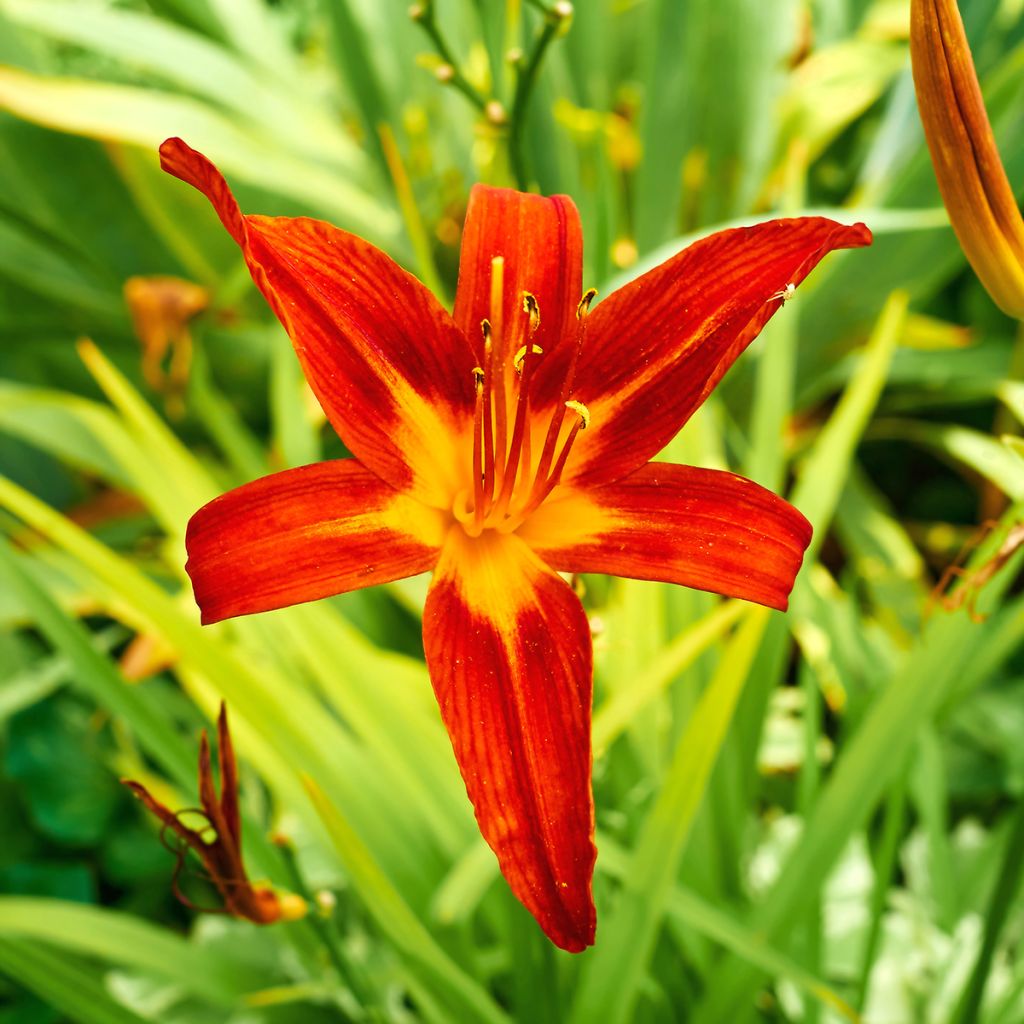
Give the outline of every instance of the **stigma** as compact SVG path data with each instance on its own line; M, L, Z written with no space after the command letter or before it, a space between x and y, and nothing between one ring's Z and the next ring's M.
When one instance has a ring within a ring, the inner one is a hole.
M589 308L596 292L592 289L585 293L577 308L575 337L564 342L572 346L558 397L553 406L539 408L534 384L538 367L546 353L534 342L543 314L533 293L521 292L515 310L504 309L504 258L496 257L491 261L490 316L481 323L484 346L483 365L472 368L475 394L471 475L472 486L456 495L452 513L470 536L478 536L488 529L512 533L540 506L558 484L579 433L590 424L590 412L573 394L573 382Z

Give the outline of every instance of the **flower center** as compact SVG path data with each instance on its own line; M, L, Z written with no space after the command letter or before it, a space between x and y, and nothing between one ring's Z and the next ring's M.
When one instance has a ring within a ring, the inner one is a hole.
M575 337L560 392L545 426L539 408L531 407L531 387L544 352L533 340L539 328L541 311L534 295L523 291L521 304L507 323L504 314L504 259L496 256L491 263L490 318L483 321L484 365L473 368L476 393L472 464L473 489L458 493L452 512L470 536L478 536L487 528L509 533L517 529L557 486L578 433L589 425L590 416L586 406L570 397L590 304L597 292L588 289L577 308Z

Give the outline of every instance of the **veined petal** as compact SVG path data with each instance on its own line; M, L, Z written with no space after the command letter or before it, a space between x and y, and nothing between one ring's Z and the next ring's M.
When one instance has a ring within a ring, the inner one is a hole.
M633 578L663 581L743 599L784 611L811 534L811 526L798 510L760 485L731 473L663 463L651 463L616 483L580 490L561 488L519 529L519 536L556 570L568 572L596 572Z
M910 41L913 75L921 118L943 200L964 253L993 300L1009 315L1024 319L1024 223L999 156L978 83L964 28L955 0L912 0Z
M282 607L414 575L434 568L443 536L445 515L390 487L353 459L315 464L271 475L234 489L201 508L189 522L185 541L189 557L187 567L204 623Z
M575 333L575 312L582 293L582 231L577 208L568 196L546 197L478 184L472 189L463 232L454 319L477 351L477 364L484 365L481 323L484 319L495 321L491 292L492 262L497 257L503 257L502 321L504 338L495 337L495 343L514 354L526 339L515 332L525 330L528 320L523 311L523 291L536 297L541 322L532 342L543 350L532 395L537 402L545 402L556 394Z
M596 921L590 886L595 858L590 735L592 656L588 622L576 594L516 537L489 531L473 540L458 526L448 534L424 611L424 642L430 677L482 834L495 853L512 890L557 946L578 952L593 942Z
M864 225L845 226L824 218L779 219L753 227L726 230L707 237L609 296L589 313L573 396L590 409L590 427L578 440L563 478L567 482L594 484L620 478L653 458L699 407L730 366L787 298L787 285L797 286L825 255L835 249L868 245L872 236Z
M355 236L315 219L243 216L223 177L207 159L176 138L161 146L162 167L204 193L243 252L253 278L290 335L310 386L342 440L363 464L396 488L409 490L437 507L450 507L452 497L464 484L460 477L472 422L474 402L473 378L474 354L448 314L424 286L375 247Z

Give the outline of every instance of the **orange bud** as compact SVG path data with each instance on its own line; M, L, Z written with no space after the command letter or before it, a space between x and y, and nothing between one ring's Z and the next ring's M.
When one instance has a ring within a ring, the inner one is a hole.
M910 44L914 81L920 113L942 197L964 253L996 304L1011 316L1024 319L1024 224L997 150L962 23L955 0L912 0Z

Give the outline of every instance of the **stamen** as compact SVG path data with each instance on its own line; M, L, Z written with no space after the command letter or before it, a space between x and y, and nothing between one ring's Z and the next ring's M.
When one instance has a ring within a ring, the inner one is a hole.
M538 482L546 476L552 460L564 417L564 410L572 392L576 368L585 337L587 319L589 315L590 306L597 293L597 289L589 288L582 297L577 307L577 331L576 342L571 352L559 396L545 439L537 469L537 478Z
M482 499L479 505L482 516L484 506L490 503L494 492L495 482L494 419L492 415L493 372L489 369L484 372L482 398L480 402L481 415L483 427L483 472ZM493 353L493 343L490 331L490 324L485 320L484 342L485 346L485 366L491 368L494 362ZM503 394L498 403L503 406Z
M539 489L535 486L535 491L522 514L524 517L537 508L546 498L558 483L578 433L589 426L590 418L589 410L581 403L573 401L565 402L566 407L577 413L578 419L572 427L555 464L550 474Z
M523 345L516 352L513 362L514 367L517 373L522 373L523 365L527 351L527 346ZM543 350L540 346L532 345L530 347L533 353L537 355L543 354Z
M504 259L500 255L491 260L490 305L490 323L493 343L486 367L489 389L494 405L496 443L494 449L495 474L503 474L507 440L507 423L505 365L504 352L506 344L504 317Z
M535 297L532 293L527 292L523 292L523 311L529 315L529 328L531 336L535 334L539 328L540 324L540 315L539 306Z
M473 527L478 530L482 528L484 505L484 487L485 473L483 449L483 419L485 374L482 368L478 366L473 368L475 391L475 398L472 471L473 475Z
M581 422L581 429L585 429L589 426L590 418L590 413L586 406L582 403L573 400L569 400L564 403L565 407L576 412L580 418Z
M570 430L552 470L546 478L538 474L528 501L503 528L507 532L511 532L518 528L532 512L540 506L559 482L575 440L579 432L589 426L590 414L586 406L579 402L569 401L564 406L577 413L577 419Z
M499 520L506 515L514 490L517 474L522 461L525 435L529 432L527 422L528 400L529 387L534 368L541 353L540 346L530 344L523 347L521 377L519 384L513 433L503 477L501 490L490 516ZM528 293L524 293L524 312L529 312L531 323L539 323L539 310L535 298Z
M537 298L530 292L520 292L523 317L505 324L504 258L496 256L491 262L490 317L480 321L484 344L483 365L472 367L475 394L472 463L472 487L459 492L453 503L453 515L470 536L479 536L485 528L513 532L543 502L560 481L577 435L591 424L588 407L573 397L574 377L584 339L587 317L597 291L588 288L576 307L576 335L570 345L558 400L552 411L538 462L534 467L531 452L534 428L530 423L530 390L538 361L545 353L533 340L542 322ZM568 430L564 430L566 414L575 416Z

